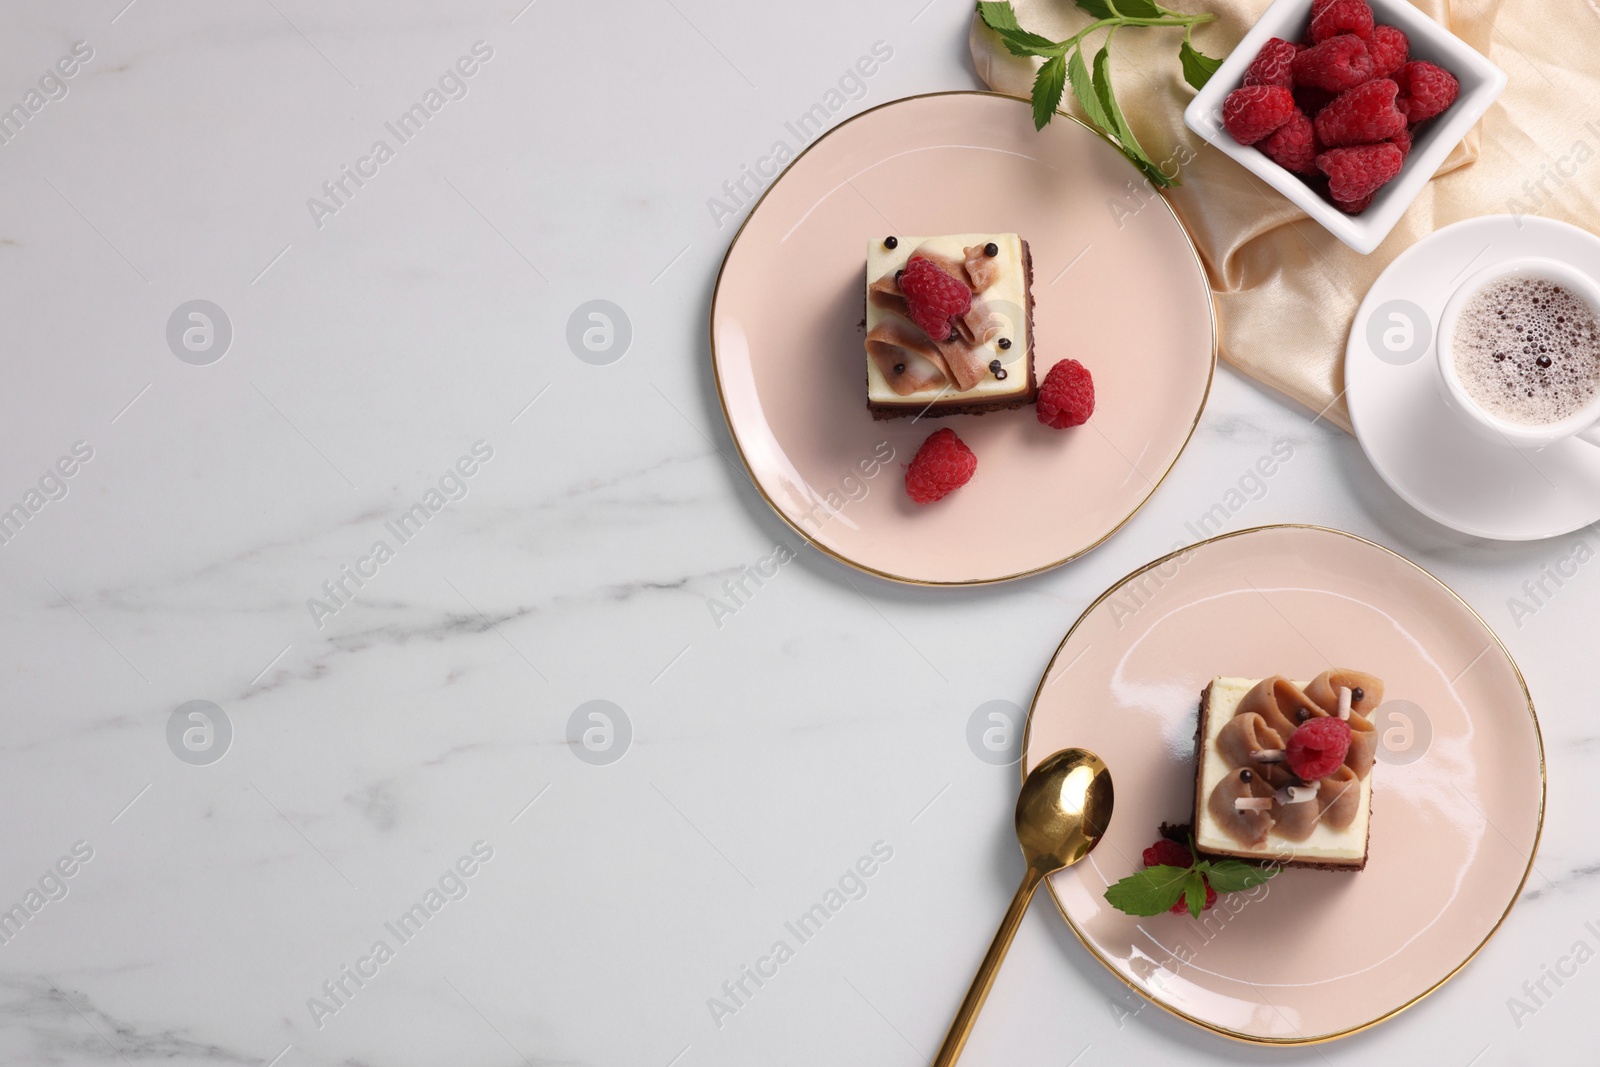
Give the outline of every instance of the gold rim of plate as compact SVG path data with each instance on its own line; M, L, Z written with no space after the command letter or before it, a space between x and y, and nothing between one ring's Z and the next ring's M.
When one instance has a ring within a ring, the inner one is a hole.
M1409 565L1453 598L1484 628L1509 663L1523 694L1538 750L1541 789L1534 839L1525 869L1507 905L1488 933L1459 963L1433 985L1381 1015L1341 1031L1313 1037L1267 1038L1240 1033L1189 1014L1157 998L1126 976L1092 944L1068 914L1050 879L1044 880L1059 913L1081 943L1101 964L1139 996L1169 1013L1213 1033L1244 1043L1271 1046L1296 1046L1326 1043L1361 1032L1396 1016L1438 990L1464 968L1497 933L1519 899L1534 864L1542 834L1547 794L1545 751L1536 711L1522 671L1508 648L1484 618L1447 584L1423 567L1390 548L1356 534L1314 524L1287 523L1262 525L1218 535L1179 549L1140 566L1112 584L1085 609L1065 635L1043 673L1029 709L1022 741L1021 778L1026 778L1028 742L1041 693L1057 661L1078 628L1105 600L1139 577L1177 557L1223 540L1274 530L1303 529L1338 535L1375 548Z
M827 556L862 573L908 585L942 587L992 585L1042 573L1075 560L1109 540L1141 510L1165 480L1189 444L1208 401L1218 361L1219 341L1215 295L1192 235L1160 189L1158 199L1179 228L1205 286L1211 333L1211 357L1206 383L1189 430L1165 469L1151 483L1148 491L1127 514L1096 541L1064 557L1029 569L997 577L940 581L916 578L883 570L857 562L815 539L771 498L757 476L742 445L726 404L715 339L715 325L723 275L748 223L755 217L767 196L808 153L844 127L882 109L913 101L950 96L989 97L1016 102L1020 106L1031 107L1031 102L1012 95L979 90L949 90L909 96L879 104L835 125L806 147L765 188L735 232L718 270L708 320L708 336L718 403L731 438L750 481L770 508L804 541ZM1057 119L1066 118L1111 145L1107 137L1069 113L1056 111ZM1126 162L1132 172L1140 173L1130 160Z

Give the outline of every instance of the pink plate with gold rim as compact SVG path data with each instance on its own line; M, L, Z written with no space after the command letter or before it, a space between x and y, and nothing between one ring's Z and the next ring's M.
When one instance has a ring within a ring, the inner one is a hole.
M1545 790L1542 741L1522 675L1496 635L1469 606L1432 575L1383 547L1349 534L1314 527L1272 526L1225 535L1149 564L1104 593L1069 631L1036 692L1024 748L1023 771L1060 747L1081 746L1099 753L1112 773L1117 800L1111 828L1091 856L1048 882L1063 916L1091 952L1133 989L1173 1013L1224 1036L1262 1043L1308 1043L1341 1037L1388 1018L1430 993L1460 969L1497 929L1520 893L1540 837ZM1359 872L1284 870L1255 899L1227 895L1198 921L1168 914L1142 919L1113 910L1102 897L1107 884L1133 872L1162 822L1189 822L1193 801L1193 750L1199 692L1215 675L1310 677L1332 665L1369 671L1385 679L1367 868Z
M1215 364L1215 329L1209 288L1194 248L1166 201L1146 189L1132 165L1105 141L1066 115L1035 132L1028 102L993 94L957 91L881 105L836 127L801 154L766 192L734 239L719 275L711 313L711 338L718 392L735 442L761 494L794 529L834 558L885 578L925 584L971 584L1017 577L1061 564L1103 542L1143 505L1185 447L1205 402ZM862 319L866 245L876 235L1017 232L1030 244L1034 261L1036 366L1040 380L1059 358L1078 358L1096 378L1097 408L1089 424L1062 432L1039 424L1032 409L938 418L873 420L866 406ZM925 437L947 425L978 455L977 473L968 484L936 504L918 507L903 492L903 470Z

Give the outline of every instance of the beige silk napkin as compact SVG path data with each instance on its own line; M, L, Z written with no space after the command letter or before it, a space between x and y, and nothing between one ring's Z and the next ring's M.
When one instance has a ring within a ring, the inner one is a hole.
M1343 396L1343 352L1357 305L1380 272L1407 247L1440 227L1469 217L1501 213L1545 216L1600 231L1600 0L1417 0L1416 4L1508 73L1508 89L1438 171L1382 245L1366 257L1349 250L1279 194L1185 128L1181 113L1194 93L1183 81L1177 55L1182 30L1123 28L1112 46L1113 85L1131 125L1150 157L1158 161L1191 159L1168 198L1200 250L1216 299L1223 357L1245 373L1283 391L1328 420L1350 428ZM1193 43L1205 54L1224 58L1269 4L1269 0L1163 0L1172 9L1215 12L1219 19L1196 29ZM969 43L977 73L993 90L1028 97L1038 59L1011 56L997 37L975 17ZM1013 0L1020 25L1058 41L1086 25L1089 19L1069 0ZM1069 91L1062 107L1083 114Z

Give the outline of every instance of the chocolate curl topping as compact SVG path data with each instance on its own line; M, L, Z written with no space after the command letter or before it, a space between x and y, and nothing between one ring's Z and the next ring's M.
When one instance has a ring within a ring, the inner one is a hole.
M1265 778L1274 787L1286 784L1291 778L1289 771L1282 764L1284 739L1270 727L1258 713L1236 714L1219 732L1216 742L1218 752L1230 766L1241 768L1248 767ZM1274 751L1278 753L1278 761L1260 759L1260 753Z
M1352 713L1348 721L1351 731L1351 742L1343 764L1350 769L1358 779L1365 779L1372 769L1375 759L1377 744L1376 731L1372 722L1359 714Z
M1263 680L1250 690L1240 702L1234 715L1259 714L1268 726L1283 738L1288 738L1301 723L1312 717L1322 715L1323 711L1286 677L1274 675Z
M1318 675L1305 687L1305 695L1330 716L1339 714L1339 688L1349 688L1352 692L1352 712L1368 716L1381 704L1384 692L1384 683L1379 677L1363 672L1341 668L1335 668ZM1357 699L1355 694L1359 689L1360 695Z
M868 291L869 299L876 305L903 317L909 315L903 293L900 289L894 272L890 272L869 284Z
M1319 792L1320 781L1307 784L1297 784L1289 785L1279 789L1275 795L1275 799L1279 804L1286 805L1302 804L1315 799Z
M865 344L866 349L893 392L902 396L943 385L948 379L948 368L943 357L921 332L909 323L898 319L882 321L868 333ZM897 374L896 366L905 368Z
M1250 782L1242 781L1241 772L1233 772L1223 777L1214 788L1207 802L1207 809L1220 828L1234 840L1247 847L1256 847L1264 843L1273 825L1273 816L1270 810L1239 810L1236 805L1240 799L1261 799L1270 809L1273 790L1260 776L1252 773Z
M962 342L959 338L952 340L934 340L932 344L940 355L957 387L963 391L970 389L988 375L988 366L981 353Z
M1348 766L1341 766L1332 774L1322 779L1318 800L1322 823L1334 830L1344 830L1350 826L1358 813L1361 793L1360 780Z
M970 286L976 293L981 293L997 281L1001 273L999 257L990 257L985 254L983 245L975 245L964 248L964 270Z
M1315 801L1320 789L1314 793L1307 791L1309 787L1293 786L1295 801L1282 804L1275 810L1276 822L1273 830L1276 835L1293 842L1300 842L1306 840L1319 823L1321 814L1320 805ZM1288 790L1284 790L1284 799L1288 799Z
M1005 335L1009 327L1008 319L994 311L983 301L975 298L966 314L955 321L955 326L962 339L969 345L981 346L998 337Z
M1264 750L1280 750L1280 755L1285 742L1282 736L1268 726L1261 715L1253 713L1242 713L1234 716L1222 729L1217 736L1216 743L1219 754L1233 767L1253 767L1259 758L1258 753Z

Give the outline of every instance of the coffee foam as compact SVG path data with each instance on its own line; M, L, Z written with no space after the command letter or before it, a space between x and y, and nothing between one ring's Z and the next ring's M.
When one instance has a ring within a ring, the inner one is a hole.
M1537 277L1513 276L1492 281L1469 299L1458 319L1453 338L1455 371L1466 394L1487 412L1509 422L1536 426L1554 424L1581 410L1600 390L1600 317L1587 300L1558 283ZM1538 364L1542 356L1548 358L1548 367Z

